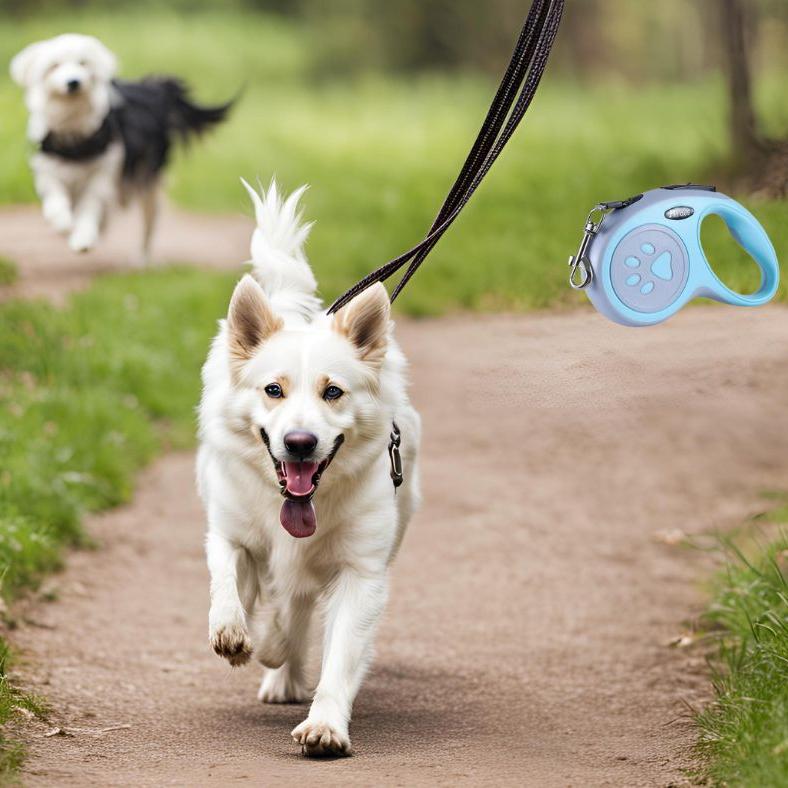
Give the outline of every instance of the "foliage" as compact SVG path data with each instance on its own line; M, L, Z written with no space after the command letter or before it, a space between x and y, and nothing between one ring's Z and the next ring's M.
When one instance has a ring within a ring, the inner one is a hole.
M198 399L200 367L217 317L221 315L229 298L230 278L212 274L175 269L104 279L88 291L75 297L64 311L43 303L12 302L0 306L0 369L0 455L4 456L0 482L0 571L5 597L57 565L62 544L79 542L81 515L129 500L136 471L164 445L185 446L193 443L193 408Z
M481 70L499 74L531 2L520 0L273 0L223 0L220 7L225 14L285 19L302 28L309 37L309 68L314 77L370 71ZM621 0L566 0L564 20L552 59L552 72L589 82L599 78L639 83L652 80L685 81L717 71L726 60L719 28L720 0L663 0L658 3L626 3ZM78 18L86 14L128 13L133 7L149 18L178 14L183 18L217 10L216 0L138 0L134 3L117 0L0 0L0 12L15 23L33 17ZM750 32L757 41L757 61L777 70L788 66L788 55L783 44L788 28L788 7L783 0L747 0Z
M713 784L733 786L774 786L788 784L788 534L783 532L771 545L757 549L755 559L731 545L731 563L718 581L714 600L707 613L707 620L718 637L718 651L713 664L715 701L697 717L701 733L700 750L704 758L704 772ZM784 508L772 515L771 519L786 522L788 509Z
M369 69L396 71L479 69L499 75L531 3L515 0L331 0L250 0L250 6L283 14L304 24L313 34L315 62L320 73L355 73ZM720 15L719 0L663 0L658 3L626 3L621 0L567 0L562 27L552 59L552 71L587 81L602 78L628 82L691 80L719 69L726 59L717 23ZM788 64L783 43L788 27L788 8L778 0L747 0L752 32L758 27L758 60L775 68Z
M7 646L0 639L0 784L6 784L6 781L12 781L15 773L25 755L22 746L15 741L4 738L2 734L4 727L17 718L20 713L28 713L41 717L45 715L46 710L41 701L33 696L24 694L10 684L7 677L8 666L10 658Z

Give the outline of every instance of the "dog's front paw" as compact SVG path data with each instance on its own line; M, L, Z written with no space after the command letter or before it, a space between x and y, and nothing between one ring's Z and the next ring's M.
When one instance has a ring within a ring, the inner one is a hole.
M210 643L216 654L226 659L234 667L246 664L251 657L253 648L245 628L241 623L222 625L215 629L210 636Z
M302 681L292 675L291 671L286 664L279 668L266 670L258 694L258 698L261 702L277 704L306 702L310 699L310 694Z
M93 227L77 226L71 234L69 238L69 245L72 250L76 252L87 252L94 246L97 240L97 232Z
M351 743L347 731L334 724L310 717L295 728L291 734L294 740L301 745L303 754L309 757L349 756L351 752Z
M50 201L43 204L43 216L58 233L67 233L72 229L73 223L73 216L69 205L64 201Z

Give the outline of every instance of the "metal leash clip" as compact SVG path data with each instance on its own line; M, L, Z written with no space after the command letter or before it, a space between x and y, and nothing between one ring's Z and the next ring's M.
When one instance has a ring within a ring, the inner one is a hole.
M608 203L600 203L591 210L585 223L584 232L577 254L570 257L568 261L570 268L569 282L571 287L578 290L587 287L593 280L594 275L593 268L587 255L588 248L595 235L599 232L606 216L612 209ZM595 214L599 214L599 220L595 221ZM580 279L577 278L579 273Z
M390 459L391 469L390 474L395 491L402 484L404 479L400 452L401 434L397 424L392 421L392 429L388 450Z

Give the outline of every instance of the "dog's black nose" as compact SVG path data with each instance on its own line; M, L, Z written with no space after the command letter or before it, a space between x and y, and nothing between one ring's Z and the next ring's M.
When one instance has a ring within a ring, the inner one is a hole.
M305 458L314 451L318 443L318 438L310 432L303 430L294 430L285 434L283 440L286 450L300 459Z
M80 80L76 79L70 79L66 84L67 89L69 93L73 93L79 90L81 84Z

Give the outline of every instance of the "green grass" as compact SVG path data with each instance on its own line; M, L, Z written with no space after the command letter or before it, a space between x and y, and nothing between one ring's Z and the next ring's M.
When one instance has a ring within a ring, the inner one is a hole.
M79 538L80 515L129 500L135 473L164 444L177 447L192 445L194 429L193 409L199 393L199 370L217 319L226 309L232 277L180 269L170 269L159 272L106 278L73 299L64 311L43 303L13 302L0 306L0 324L13 328L0 334L0 455L4 456L0 482L0 565L3 593L8 595L57 563L59 545Z
M0 306L0 454L3 458L0 481L0 592L8 601L22 588L33 586L43 573L59 566L64 546L83 543L82 516L129 500L137 471L159 450L193 445L195 407L199 394L199 371L218 317L225 312L234 277L184 269L170 270L104 278L84 293L74 296L62 311L44 303L11 302ZM0 643L0 726L21 700L5 680L3 651ZM0 742L0 766L20 757L14 745Z
M0 286L4 286L12 284L18 279L18 267L13 261L3 257L0 257Z
M788 533L781 531L780 536L767 547L744 550L731 546L731 563L718 580L713 602L707 614L707 620L719 637L719 649L713 662L715 701L698 716L701 738L699 748L703 757L704 775L712 784L752 788L788 785ZM771 522L788 523L788 505L768 515Z
M21 712L25 711L40 717L44 717L46 713L46 707L40 699L27 695L10 685L6 677L8 663L10 659L7 647L0 639L0 784L6 784L6 781L12 781L16 771L24 759L24 748L17 742L5 740L2 735L4 727L13 723Z
M98 34L121 56L124 76L170 71L183 75L205 102L224 99L245 84L245 91L229 124L177 156L169 179L171 196L183 206L204 210L249 211L238 177L269 179L275 172L287 189L309 181L306 210L317 222L308 247L324 294L331 298L365 273L419 240L434 216L473 139L494 90L488 78L429 76L411 79L370 76L348 81L322 80L314 72L309 38L304 32L265 16L200 12L184 17L162 11L151 15L126 10L24 20L0 27L0 59L9 58L21 43L70 28ZM661 184L713 178L719 162L726 158L724 93L721 80L682 85L645 85L636 90L621 84L577 87L548 78L520 131L458 222L445 237L400 301L401 309L416 315L460 309L530 309L585 301L566 286L566 258L575 251L588 209L601 199L623 197ZM5 119L0 132L0 202L33 200L25 158L24 111L19 90L8 82L0 84L0 111ZM709 243L709 254L723 279L736 289L752 289L757 280L753 265L721 233ZM782 74L766 75L757 83L760 112L774 136L788 132L788 115ZM781 256L788 252L786 203L746 201L766 226Z

